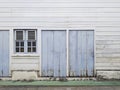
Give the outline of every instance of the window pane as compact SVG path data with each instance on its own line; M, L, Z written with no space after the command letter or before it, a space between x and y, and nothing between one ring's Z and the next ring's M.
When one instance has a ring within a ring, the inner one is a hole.
M20 52L24 52L24 48L19 49L22 51Z
M32 42L32 46L36 46L36 42Z
M31 42L28 42L28 46L31 46Z
M28 31L28 40L35 40L35 31Z
M31 52L31 48L28 48L28 52Z
M36 52L36 47L33 47L33 52Z
M23 31L16 31L16 40L23 40Z
M19 52L19 48L16 48L16 52Z
M16 46L19 46L19 42L16 42Z
M21 46L24 46L24 42L21 42Z

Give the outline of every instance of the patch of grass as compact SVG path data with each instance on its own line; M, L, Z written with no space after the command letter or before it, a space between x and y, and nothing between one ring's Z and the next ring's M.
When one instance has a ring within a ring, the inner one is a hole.
M65 82L61 81L63 82L59 81L34 81L28 82L30 81L23 81L25 82L21 81L0 81L0 86L19 86L17 85L22 86L108 86L112 85L116 86L120 86L120 81L69 81Z

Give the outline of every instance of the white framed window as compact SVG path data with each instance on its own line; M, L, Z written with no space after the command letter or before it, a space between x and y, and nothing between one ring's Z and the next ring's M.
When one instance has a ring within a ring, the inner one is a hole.
M23 30L25 29L15 29L15 53L35 53L36 51L36 33L37 31L33 29L34 30L30 29L31 30L27 29Z
M36 52L36 32L32 30L30 31L28 31L27 34L28 35L27 40L27 52Z

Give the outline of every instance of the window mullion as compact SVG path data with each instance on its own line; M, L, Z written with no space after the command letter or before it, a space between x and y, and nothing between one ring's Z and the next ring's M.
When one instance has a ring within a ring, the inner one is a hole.
M31 41L31 52L33 52L33 41Z
M24 48L25 52L23 53L27 53L27 31L24 31L24 44L25 42Z

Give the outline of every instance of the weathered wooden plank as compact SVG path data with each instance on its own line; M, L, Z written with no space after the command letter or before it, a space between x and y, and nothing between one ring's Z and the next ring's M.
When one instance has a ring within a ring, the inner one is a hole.
M49 12L53 13L51 12L56 13L67 13L65 12L70 13L82 13L80 12L85 13L104 13L102 12L107 13L119 13L120 11L120 9L118 8L81 8L83 7L79 8L78 7L74 8L71 7L67 8L30 8L32 7L26 8L7 8L3 7L5 8L0 8L0 13L12 13L10 12L15 13L49 13L47 12L51 13Z
M57 33L58 32L53 32L54 39L53 44L54 42L54 75L55 77L60 76L60 54L59 50L60 46L59 48L59 44L58 40L59 42L59 37Z
M60 36L59 45L60 49L59 47L60 51L60 55L61 53L60 58L60 76L62 77L66 77L67 67L66 69L67 61L67 56L66 47L67 49L66 44L67 40L66 39L66 31L62 31L61 33L59 30L58 34L60 34L59 38Z
M11 70L39 70L39 64L12 64L11 66Z
M65 43L66 39L66 35L65 31L54 31L54 64L55 62L54 67L54 76L58 76L57 77L59 76L64 77L66 76L66 41Z
M42 1L36 0L24 0L26 1L22 0L9 0L11 1L7 0L3 0L5 1L0 1L1 2L11 2L9 3L15 2L22 3L20 2L24 3L28 3L37 2L35 3L42 2L46 3L45 2L47 3L52 2L50 3L57 2L55 3L66 2L72 2L70 3L75 2L85 2L89 3L87 2L91 3L93 2L100 3L104 3L102 2L107 3L105 2L109 3L114 2L112 3L120 2L119 0L102 0L98 1L94 0L83 0L85 1L81 0L59 0L61 1L55 0L50 0L52 1L46 0L40 0Z
M71 31L70 32L69 39L70 37L69 41L69 45L70 43L69 48L69 52L70 56L69 54L70 60L70 67L69 65L70 69L69 67L70 71L69 69L70 73L70 76L74 76L76 71L75 70L75 66L78 66L76 64L78 63L75 63L76 59L76 54L77 56L76 50L77 46L76 48L76 41L77 43L76 39L77 40L76 36L78 36L75 34L78 34L74 31L75 32Z
M102 27L98 27L96 28L97 32L114 32L112 33L116 32L114 33L119 32L119 27L115 27L109 26L111 27L107 26L109 27L103 26Z
M115 58L113 57L118 58L120 57L120 56L119 52L118 54L113 54L115 53L111 54L107 54L103 53L105 54L96 54L96 57L100 58L98 57L108 58L112 58L110 57Z
M33 59L35 58L31 59L12 59L11 62L13 64L38 64L39 63L39 59Z
M102 58L96 58L96 63L120 63L120 58L115 57L111 58L113 57L108 58L110 57L106 58L100 57Z
M9 76L9 31L0 31L0 76Z
M9 3L5 3L1 2L0 5L0 7L103 7L101 8L106 7L120 7L120 3L119 2L117 3L94 3L96 2L90 3L81 3L83 2L79 3L73 2L72 3L64 2L58 3L54 2L50 3L51 2L47 3L41 3L43 2L37 3L33 3L35 2L29 3L15 3L17 2Z
M96 65L96 70L100 70L98 69L103 70L120 70L120 67L116 66L118 67L100 67L102 66L98 67Z
M47 56L46 56L48 60L45 64L47 64L47 68L48 66L47 71L47 76L54 76L54 67L53 67L55 63L54 62L54 40L53 42L54 38L53 33L52 31L48 31L46 32L48 37L47 40L47 44L46 42L47 46ZM45 54L45 53L44 52L44 54Z
M35 2L49 2L47 3L52 2L60 2L58 3L63 2L90 2L88 3L93 2L99 2L97 3L102 2L106 2L104 3L109 2L115 2L113 3L117 2L120 2L119 0L113 0L115 1L111 0L102 0L98 1L94 0L83 0L85 1L81 0L59 0L61 1L55 0L50 0L52 1L46 0L40 0L42 1L36 0L24 0L26 1L22 0L14 0L8 1L10 0L3 0L5 1L0 1L1 2L12 2L10 3L15 2L24 2L22 3L29 2L29 3L32 2L30 3Z
M105 49L103 50L97 49L96 53L99 54L119 54L120 53L120 49Z
M93 76L94 74L94 32L92 31L87 31L87 35L86 33L87 37L87 49L86 47L87 51L87 68L88 76Z
M109 36L105 35L97 35L96 38L96 40L120 40L120 35L113 35Z
M96 40L96 45L104 45L102 46L107 45L119 45L120 44L120 40Z
M109 62L105 63L96 63L96 67L120 67L120 63L112 63Z
M33 12L29 13L26 12L24 13L19 12L21 13L16 13L12 12L14 13L8 12L6 13L0 13L0 17L50 17L51 16L58 17L62 16L61 17L65 16L63 17L84 17L82 16L86 17L86 16L90 17L90 16L94 18L95 17L99 17L97 18L101 17L104 18L105 16L106 19L110 17L111 18L120 17L120 13L116 12L117 13L113 13L111 12L112 13L108 13L100 12L102 13L88 12L84 13L80 12L72 13L73 12L69 13L65 12L67 13L62 12L64 13L60 12L60 13L53 12L41 13L37 12L39 13L31 13Z
M77 53L76 51L77 57L77 61L75 62L76 64L75 63L76 69L76 76L82 76L83 69L82 64L83 60L82 62L82 43L81 45L82 39L85 37L82 37L82 31L77 31L76 34L77 34L76 37L77 35L76 41L77 39L77 43L76 44L77 44L76 49ZM74 44L76 43L72 43ZM71 33L72 33L72 32L71 31Z
M56 27L61 28L61 27L64 28L70 28L68 27L75 29L73 28L77 28L77 29L81 27L82 26L88 26L87 29L91 28L90 27L89 25L100 26L111 26L116 27L114 26L119 26L119 22L111 22L113 23L109 22L80 22L82 21L75 23L77 22L68 22L70 23L66 22L62 23L58 22L54 22L50 21L52 22L1 22L0 25L2 27L34 27L49 28L58 28ZM97 37L96 40L98 40ZM101 40L100 38L99 40ZM103 38L102 40L104 40ZM85 30L85 27L84 28Z
M86 31L84 32L82 32L82 76L86 76L87 74L86 70L87 72L87 64L86 66L87 62L87 54L86 56L87 43Z
M41 73L42 71L42 75L47 76L47 67L48 69L46 62L47 64L48 55L47 57L48 53L47 54L48 50L47 52L48 48L47 45L49 45L47 41L49 37L47 35L45 32L42 32L41 37L41 43L42 41L41 46L41 53L42 51L41 56L41 63L42 61L41 66L42 64L41 71L42 69ZM49 33L49 32L48 31L48 33ZM43 37L44 37L44 38L43 39Z
M48 22L46 21L53 22L58 22L63 23L68 21L71 22L82 22L80 21L85 22L89 21L92 22L97 22L95 21L102 22L100 21L104 22L105 21L106 22L111 21L120 22L120 17L116 18L117 17L109 18L104 18L98 17L100 18L96 17L90 17L88 16L84 17L86 16L82 17L75 17L77 18L73 17L70 18L60 17L59 18L57 17L52 18L54 17L38 17L40 18L36 17L24 17L20 16L22 17L3 17L5 18L1 17L0 20L2 22L19 22L17 21L21 22L25 22L23 21L28 22ZM109 32L99 32L95 34L98 35L120 35L119 33L113 33L113 34ZM57 13L52 13L55 14ZM77 14L79 14L78 12Z
M2 57L3 61L2 59L3 69L3 76L9 76L9 31L3 31L2 35L3 41L2 43L3 45L2 49L3 48L2 50L3 56L2 55L3 59Z
M114 35L120 35L120 31L111 31L107 30L109 31L98 31L97 30L96 35L111 35L109 36Z
M0 30L0 76L2 76L2 55L3 57L2 52L2 34Z
M114 44L116 45L113 44L104 45L106 44L100 44L102 45L96 45L96 48L99 49L120 49L120 45L118 44Z

